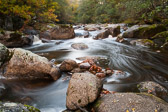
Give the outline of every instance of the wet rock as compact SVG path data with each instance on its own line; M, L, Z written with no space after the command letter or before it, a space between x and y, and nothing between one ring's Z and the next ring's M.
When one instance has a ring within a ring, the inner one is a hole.
M56 26L49 29L47 31L41 32L39 36L41 37L39 38L44 38L52 40L57 40L61 39L59 40L70 39L75 38L74 28L73 30L72 26L66 25L58 25L60 26Z
M9 51L4 45L0 43L0 67L7 61L11 58L10 57Z
M140 91L140 92L144 92L152 94L164 100L164 98L167 102L168 100L168 90L159 84L155 82L149 81L145 82L143 82L137 85L137 86Z
M89 31L93 31L100 30L100 27L88 26L87 25L84 29L84 30Z
M109 30L105 30L105 31L99 33L94 39L103 39L108 38L108 37L110 34Z
M145 39L150 38L157 34L158 33L165 31L166 31L166 27L163 25L157 25L153 24L155 25L136 25L130 28L125 32L124 32L122 37L125 38L134 38Z
M83 33L84 38L88 38L89 37L89 33L90 32L86 31Z
M153 40L156 46L159 47L163 46L167 41L168 43L168 31L164 31L164 32L159 33L152 37L151 40Z
M118 36L121 32L120 31L120 26L118 26L109 28L108 29L110 33L110 35L112 35L114 37Z
M68 109L73 110L77 109L78 108L77 106L81 107L85 107L86 106L90 103L94 102L99 95L101 90L102 86L101 80L99 79L94 75L90 73L77 73L73 74L71 79L69 83L67 94L66 101L66 105Z
M75 43L71 45L71 47L77 50L83 50L88 49L88 46L86 44L82 43Z
M97 100L94 106L94 108L95 112L128 112L157 112L161 111L163 112L167 112L168 108L168 103L167 103L156 97L148 94L144 94L126 93L116 93L114 94L108 94L101 97Z
M39 56L29 51L18 48L14 49L10 49L10 53L14 55L11 56L11 58L8 63L7 63L1 68L3 72L4 70L3 76L7 78L7 79L11 79L15 78L20 79L27 79L31 80L36 79L57 79L57 77L60 77L60 73L58 72L57 68L53 68L51 63L49 62L47 58Z
M100 78L105 78L106 76L106 74L104 73L96 73L96 76Z
M82 63L78 66L82 69L88 69L92 66L87 62L86 63Z
M69 72L75 68L79 67L78 66L78 63L77 65L76 61L68 59L66 60L64 60L61 64L59 68L62 72Z
M33 41L33 36L22 36L22 34L18 32L17 32L3 31L5 32L1 32L0 35L0 43L4 44L6 47L20 47L32 45Z
M32 106L20 104L20 103L6 102L0 102L0 111L3 112L39 112L41 111L36 108Z
M44 43L51 43L52 41L48 39L42 38L41 37L41 41Z
M81 73L86 72L86 69L76 68L75 68L70 72L73 73Z
M107 73L105 74L109 76L113 74L113 70L106 70L105 72Z
M154 42L152 40L146 39L136 39L138 40L133 40L129 42L133 45L134 45L146 47L150 47L154 46Z

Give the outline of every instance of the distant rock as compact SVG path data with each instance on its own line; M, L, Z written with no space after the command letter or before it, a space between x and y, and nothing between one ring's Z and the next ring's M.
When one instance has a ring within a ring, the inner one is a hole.
M53 40L59 40L70 39L75 38L75 33L73 27L69 25L58 25L51 28L48 28L48 30L41 32L39 36L41 37L39 38L43 38Z
M163 112L167 112L168 108L168 103L167 103L156 97L148 94L144 94L128 93L117 93L113 94L108 94L103 96L98 99L94 105L94 108L95 112L158 112L162 111Z
M78 63L77 65L76 61L68 59L66 60L64 60L61 64L59 68L62 72L69 72L75 68L79 67L78 66Z
M1 71L4 71L2 75L8 79L26 79L30 80L39 79L52 79L57 80L61 75L58 68L53 68L51 63L49 62L47 58L39 56L29 51L23 49L17 48L15 49L10 49L10 53L12 54L11 58L8 63L5 64L1 69Z
M95 40L99 39L103 39L108 38L108 37L110 34L109 30L106 30L101 32L97 35L96 35L94 39L97 39Z
M108 28L108 29L110 33L110 35L112 35L114 37L118 36L121 32L120 31L120 26L115 26L117 27L112 27Z
M155 25L137 25L133 26L124 32L122 36L124 38L133 38L144 39L148 39L152 37L158 33L165 31L166 31L166 27L163 25L159 25L153 24Z
M0 43L4 44L6 47L13 47L11 48L16 47L18 47L29 46L33 44L33 39L35 38L31 35L24 36L20 33L18 32L4 31L2 32L0 32Z
M75 43L71 45L71 47L77 50L84 50L89 48L86 44L82 43Z
M75 73L74 75L73 73L71 80L70 80L67 92L66 103L67 108L71 110L74 110L78 108L78 106L80 107L84 107L88 105L90 103L94 102L96 100L100 93L102 86L101 80L94 75L90 73Z

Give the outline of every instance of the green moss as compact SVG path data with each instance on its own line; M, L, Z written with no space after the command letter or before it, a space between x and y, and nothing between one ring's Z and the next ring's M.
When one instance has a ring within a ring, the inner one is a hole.
M153 24L155 25L151 25L147 27L140 27L139 29L135 31L135 36L136 34L137 38L148 38L152 37L158 33L165 31L166 31L166 27L163 25L159 25Z
M40 110L32 106L27 105L23 105L30 111L28 112L40 112Z
M97 108L101 105L101 101L99 100L97 101L96 102L94 106L96 108Z
M168 31L164 31L164 32L159 33L152 37L152 39L163 38L165 38L167 41L168 37Z

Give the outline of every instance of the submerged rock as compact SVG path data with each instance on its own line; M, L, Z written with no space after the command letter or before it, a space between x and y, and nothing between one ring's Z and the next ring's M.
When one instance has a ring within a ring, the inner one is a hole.
M36 108L32 106L20 104L20 103L5 102L0 102L0 112L39 112L41 111Z
M5 32L1 32L0 35L0 43L4 44L6 47L19 47L28 46L32 45L34 37L33 39L33 36L29 35L31 36L24 36L20 33L16 32L4 31Z
M75 68L79 67L78 66L78 63L77 65L76 61L68 59L66 60L64 60L61 64L59 68L62 72L69 72Z
M125 31L127 32L124 32L122 37L125 38L134 38L145 39L150 38L157 34L158 33L165 31L166 31L166 27L163 25L159 25L153 24L155 25L136 25L132 27L127 30Z
M67 94L66 101L66 105L68 109L73 110L78 109L78 107L84 107L86 106L90 103L94 102L96 100L100 93L102 86L101 80L94 75L90 73L76 73L74 74L73 74L71 79L69 83Z
M70 39L75 38L75 33L73 27L68 25L58 25L56 26L51 28L43 32L41 32L39 36L41 37L39 38L44 38L52 40L57 40L61 39L59 40Z
M151 38L154 42L157 47L161 47L162 46L167 42L168 42L168 31L164 31L164 32L159 33L154 36Z
M77 50L83 50L88 49L88 46L86 44L82 43L75 43L71 45L71 47Z
M159 84L151 81L146 81L148 82L143 82L139 84L138 85L138 90L139 88L140 92L144 92L152 94L158 97L163 99L164 100L168 101L168 90Z
M136 39L138 40L133 40L129 42L133 45L136 45L146 47L150 47L154 46L154 42L152 40L146 39Z
M60 75L58 68L53 68L51 63L49 62L47 58L39 56L29 51L18 48L14 49L10 49L10 53L13 54L11 58L8 63L7 63L1 68L4 73L2 75L8 79L16 78L19 79L27 79L31 80L36 79L52 79L57 80Z
M163 112L167 112L168 108L168 103L167 103L156 97L148 94L144 94L126 93L117 93L113 94L108 94L103 96L98 99L94 105L94 108L95 112L158 112L162 111Z

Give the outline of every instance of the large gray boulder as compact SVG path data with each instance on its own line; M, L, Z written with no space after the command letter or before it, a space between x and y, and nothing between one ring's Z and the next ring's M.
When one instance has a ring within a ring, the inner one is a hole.
M77 108L79 107L84 107L86 106L90 103L94 102L97 98L98 97L101 90L102 86L101 80L94 75L90 73L75 73L74 75L73 73L71 80L70 80L67 92L66 103L67 108L71 110L79 109Z
M48 30L41 32L39 36L41 37L39 38L43 38L53 40L57 40L61 39L59 40L70 39L75 38L75 33L73 27L68 25L58 25L56 26L48 29Z
M29 51L23 49L17 48L15 49L10 49L10 53L13 54L11 58L8 63L5 64L1 69L1 71L4 71L2 75L8 79L14 79L12 78L23 79L27 79L31 80L36 79L52 79L57 80L60 76L59 70L58 68L54 68L50 62L49 62L47 58L39 56Z
M95 112L167 112L168 108L168 103L167 103L160 99L152 95L146 94L127 93L116 93L114 94L108 94L101 97L97 100L94 106L94 108Z
M150 38L157 34L158 33L165 31L166 31L166 27L163 25L159 25L153 24L155 25L137 25L133 26L127 30L125 30L127 31L123 33L122 37L125 38L134 38L145 39Z
M114 27L109 27L108 29L110 33L110 35L112 35L114 37L118 36L121 32L120 31L120 26L116 26Z

